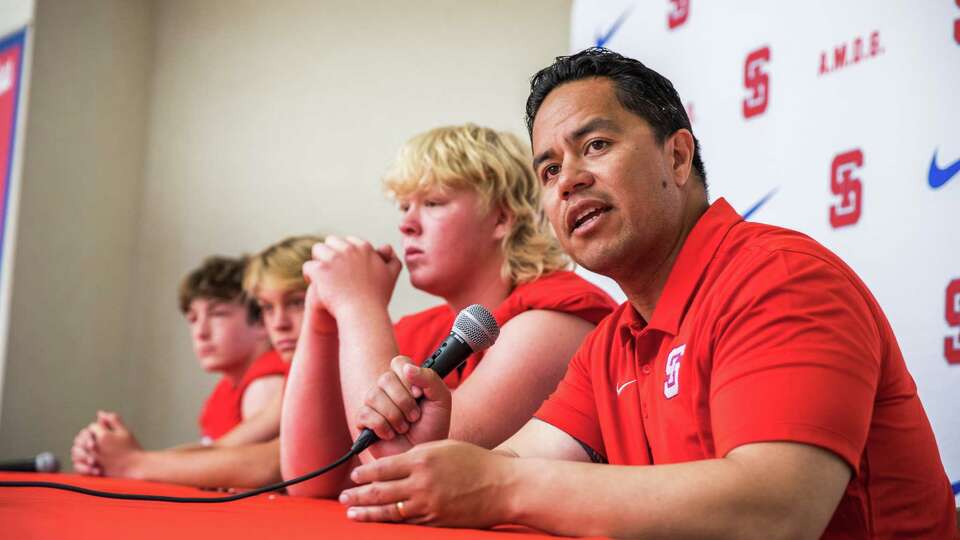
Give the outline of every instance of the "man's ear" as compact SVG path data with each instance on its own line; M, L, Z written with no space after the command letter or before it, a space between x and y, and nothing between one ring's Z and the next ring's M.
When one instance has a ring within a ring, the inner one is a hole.
M695 145L692 133L688 130L682 128L673 133L668 139L665 144L668 155L668 162L675 185L682 187L690 180L692 172L692 162L695 150Z

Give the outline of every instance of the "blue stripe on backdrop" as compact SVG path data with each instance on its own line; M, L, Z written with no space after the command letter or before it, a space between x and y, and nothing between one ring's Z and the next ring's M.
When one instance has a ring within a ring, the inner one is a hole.
M775 188L772 190L749 209L743 213L743 219L747 220L758 210L777 192L779 188Z
M615 21L605 34L596 34L595 45L597 47L605 47L610 40L617 32L632 10L632 6L623 12Z

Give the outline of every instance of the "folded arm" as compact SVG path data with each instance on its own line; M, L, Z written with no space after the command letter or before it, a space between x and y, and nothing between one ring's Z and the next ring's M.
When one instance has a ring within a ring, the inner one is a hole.
M356 432L351 433L349 418L356 413L350 407L361 384L371 372L371 381L385 369L372 366L386 366L396 351L387 306L401 266L389 246L377 249L355 238L331 237L313 247L313 259L304 264L303 274L310 283L306 298L304 326L301 331L285 394L281 428L283 477L287 479L309 472L333 462L349 450ZM290 487L289 492L295 496L334 497L349 481L345 474L359 461L354 462L310 481Z
M352 443L345 419L343 404L339 390L338 341L335 324L321 309L312 305L309 294L306 309L309 314L304 321L285 391L280 433L281 447L281 466L283 478L288 480L327 465L339 458L349 449ZM350 481L346 477L347 469L340 467L320 477L288 488L290 495L318 497L332 497Z
M173 451L147 451L142 453L128 465L126 477L153 481L173 483L210 488L232 487L243 488L254 488L280 481L279 438L270 441L240 446L226 447L210 447L189 452Z
M203 487L257 487L279 480L279 439L255 444L225 447L189 445L158 451L145 451L117 413L100 412L97 419L78 435L73 454L75 467L79 473L174 483ZM79 456L78 443L84 452Z

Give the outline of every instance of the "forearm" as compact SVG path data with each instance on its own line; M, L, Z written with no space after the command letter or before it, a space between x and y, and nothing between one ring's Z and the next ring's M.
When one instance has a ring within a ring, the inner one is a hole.
M171 452L190 452L198 450L203 450L208 448L213 445L207 445L197 442L193 442L189 443L186 443L169 448L164 451Z
M796 508L781 496L770 495L778 490L735 462L721 459L660 466L632 467L502 457L507 464L506 507L501 521L527 525L559 535L692 539L729 538L816 538L820 533L807 534L797 527Z
M309 317L304 323L285 390L281 420L281 471L284 479L290 479L312 471L333 462L347 452L352 443L347 427L340 393L339 372L337 361L337 334L332 332L323 332ZM347 475L351 467L340 467L315 479L288 488L291 495L322 497L335 497L348 482Z
M390 362L398 353L392 325L386 307L370 303L357 303L340 309L337 315L340 343L339 352L340 385L347 423L354 437L360 432L355 428L357 415L368 392L375 386L380 375L390 370Z
M126 476L144 480L173 483L210 488L231 487L252 488L280 481L279 455L279 439L268 442L245 446L222 448L210 447L187 452L174 450L154 451L141 452L130 464Z

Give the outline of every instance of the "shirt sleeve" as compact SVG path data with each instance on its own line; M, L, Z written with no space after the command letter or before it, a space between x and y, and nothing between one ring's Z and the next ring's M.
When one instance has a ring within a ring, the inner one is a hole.
M538 309L556 311L575 316L596 325L617 308L617 304L603 290L573 272L560 270L520 287L506 301L502 310L498 309L498 313L505 320L525 311Z
M598 454L606 458L591 380L590 349L598 331L594 331L586 339L570 362L564 377L554 392L541 406L534 416L539 419L552 425L563 431Z
M735 282L717 311L710 405L717 454L722 456L744 444L767 441L789 441L815 445L837 454L857 472L870 424L881 369L882 341L869 293L851 271L838 267L839 263L808 254L788 252L772 252Z

